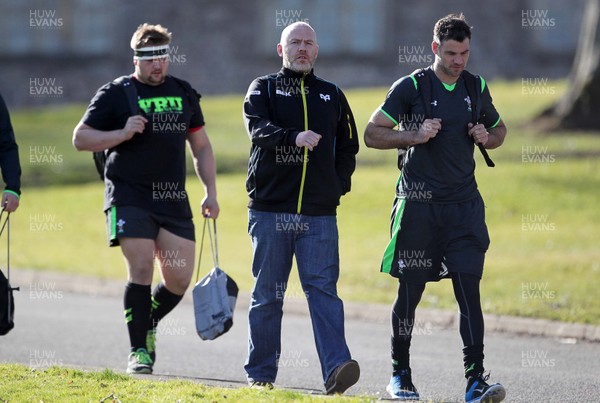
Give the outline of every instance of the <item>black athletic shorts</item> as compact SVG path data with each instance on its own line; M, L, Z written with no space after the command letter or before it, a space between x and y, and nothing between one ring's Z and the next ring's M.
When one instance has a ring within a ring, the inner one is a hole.
M180 237L190 240L195 241L195 229L192 218L176 218L153 213L139 207L127 206L112 207L106 211L106 218L108 238L110 246L119 246L119 238L135 238L156 239L161 228Z
M471 200L459 203L443 204L417 202L398 198L395 204L392 216L391 239L384 253L381 270L403 281L415 283L422 283L439 280L454 272L471 274L481 278L483 271L484 260L490 241L485 220L485 208L483 199L479 196Z

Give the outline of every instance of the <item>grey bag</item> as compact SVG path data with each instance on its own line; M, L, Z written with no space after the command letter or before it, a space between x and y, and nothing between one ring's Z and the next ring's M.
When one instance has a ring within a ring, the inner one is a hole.
M219 268L218 259L216 224L216 220L213 220L213 233L212 233L209 225L209 235L214 264L214 268L203 278L199 281L197 281L199 273L202 254L202 249L208 218L205 218L196 277L196 284L192 292L193 298L196 329L199 336L204 340L212 340L227 332L233 326L233 314L239 290L235 282L224 271ZM213 234L214 232L214 245L213 242Z

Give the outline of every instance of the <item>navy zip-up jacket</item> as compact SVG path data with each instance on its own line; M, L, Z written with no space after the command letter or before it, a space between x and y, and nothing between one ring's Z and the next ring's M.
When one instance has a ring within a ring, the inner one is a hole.
M17 145L10 119L9 113L3 98L0 94L0 166L3 179L6 185L5 190L10 191L18 195L21 195L20 185L21 187L21 169Z
M356 162L355 157L359 149L355 123L351 110L343 93L337 86L314 75L312 71L307 74L294 72L283 67L278 73L257 78L251 84L245 99L243 110L245 123L251 142L251 148L246 186L250 199L248 207L260 211L313 215L335 215L340 197L351 189L351 176L355 169ZM295 142L299 132L311 130L323 136L312 152L303 147L297 147Z

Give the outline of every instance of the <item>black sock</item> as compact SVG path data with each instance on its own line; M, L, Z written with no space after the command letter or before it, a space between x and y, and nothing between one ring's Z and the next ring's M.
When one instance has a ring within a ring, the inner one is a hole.
M465 378L469 379L471 376L475 376L483 374L484 370L483 364L484 358L484 345L477 345L473 346L468 346L463 348L463 358L465 373Z
M400 375L402 371L410 369L410 349L411 339L405 340L396 340L395 343L393 337L392 339L394 343L392 351L392 367L393 371L392 374L393 376Z
M151 322L152 328L156 328L158 326L158 322L170 312L182 299L184 295L177 295L169 291L161 281L155 288L152 297L152 303Z
M425 284L416 284L401 282L399 284L397 297L394 303L391 316L392 333L391 342L391 351L393 371L393 375L399 375L402 370L410 369L410 355L409 353L415 317L415 310L425 288Z
M128 282L125 288L124 298L125 318L127 325L130 339L131 351L135 351L140 348L146 348L146 335L150 325L151 297L151 286L136 284Z

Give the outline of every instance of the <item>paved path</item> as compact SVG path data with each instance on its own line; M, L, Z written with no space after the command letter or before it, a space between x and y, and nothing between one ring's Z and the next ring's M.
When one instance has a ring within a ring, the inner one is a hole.
M99 293L102 287L80 287L83 293L73 293L59 283L36 281L23 286L16 296L16 329L0 339L0 362L18 362L34 367L58 365L100 369L109 368L122 373L125 369L128 344L126 329L122 316L121 288L111 293ZM583 342L564 338L520 336L509 333L490 332L486 338L486 367L492 370L492 380L502 382L508 390L507 402L600 402L600 343ZM154 378L180 377L199 382L229 387L245 386L243 367L246 352L247 324L246 315L248 300L242 296L237 307L234 326L229 333L214 341L203 341L196 335L193 320L193 308L188 298L164 320L159 328L157 357ZM424 399L448 402L464 402L464 381L462 377L461 342L455 327L445 328L417 318L412 353L414 381ZM365 305L362 316L356 312L348 317L346 324L347 340L354 357L361 365L361 381L349 390L349 394L386 398L385 388L390 376L389 351L389 325L387 313ZM283 326L283 351L276 386L319 394L323 389L309 319L305 313L305 302L294 298L288 300Z

